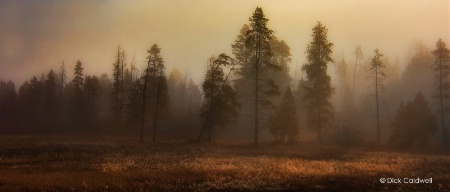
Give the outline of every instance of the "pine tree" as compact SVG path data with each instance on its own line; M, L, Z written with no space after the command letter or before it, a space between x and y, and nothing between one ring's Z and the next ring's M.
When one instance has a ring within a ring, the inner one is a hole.
M450 148L449 135L448 127L446 127L445 121L445 117L449 111L449 105L448 100L450 97L450 83L448 78L450 73L450 67L449 62L450 56L450 52L445 43L441 38L436 43L436 49L432 52L436 58L435 64L433 65L434 71L437 73L436 77L437 81L436 86L436 92L435 96L439 99L440 110L439 113L441 117L441 122L443 138L443 142L444 146Z
M56 75L52 69L48 74L45 83L45 88L46 106L47 110L54 112L56 105L56 96L57 90L56 79Z
M56 117L57 92L56 75L52 69L48 74L44 85L45 95L45 107L46 115L45 120L46 118L46 124L48 128L53 129L55 126L56 120L55 122L54 117Z
M83 74L83 69L82 64L80 60L78 60L74 69L74 79L72 81L73 84L76 92L78 93L76 94L82 94L82 90L84 85Z
M233 89L228 78L230 73L226 76L225 75L222 67L229 66L231 58L225 54L221 53L217 58L211 58L211 62L209 63L208 70L203 83L202 86L204 93L204 101L200 112L200 116L204 119L204 125L199 136L198 140L199 142L204 131L207 131L208 135L208 141L212 142L212 132L216 126L223 126L225 125L235 118L237 114L236 109L238 105L236 99L236 93Z
M270 130L272 134L276 137L279 142L285 142L286 135L290 144L296 141L295 139L299 132L299 125L298 118L296 114L296 107L293 94L291 90L288 86L287 88L280 106L276 111L276 112L271 118Z
M74 78L72 81L72 83L74 91L74 96L72 104L73 112L73 117L74 125L78 128L84 128L85 106L85 101L83 87L84 89L83 69L82 64L80 60L78 60L74 69Z
M151 106L150 110L153 122L153 128L152 141L155 142L156 138L157 122L158 118L162 118L169 115L170 99L168 93L167 80L164 74L164 64L163 59L160 54L160 49L155 43L148 51L147 61L147 65L143 79L142 96L142 111L140 121L141 119L141 129L140 142L143 142L143 137L145 125L145 117L147 113L147 106Z
M375 102L376 116L377 122L376 126L377 130L377 142L379 145L381 141L380 138L380 123L381 113L380 115L381 99L382 95L384 92L384 88L383 81L386 77L386 74L385 74L382 69L386 66L383 64L382 57L384 56L380 53L378 49L377 50L376 48L374 57L372 58L371 65L371 69L373 73L374 73L372 77L374 78L375 98Z
M123 52L120 46L118 46L117 50L116 59L114 63L113 64L113 73L112 94L112 110L113 118L114 120L119 122L120 123L122 119L123 99L122 101L123 94L122 90L123 86L123 79L122 68L124 61L123 62L124 50Z
M328 29L319 22L313 29L313 35L312 33L313 40L308 44L306 54L307 52L307 62L301 69L306 72L307 78L307 82L305 88L305 94L304 99L307 104L307 123L309 127L317 131L318 137L318 141L321 141L321 132L325 125L329 124L333 116L333 107L330 99L334 91L330 84L331 79L327 72L327 64L335 61L331 58L333 43L328 42L327 37Z
M254 84L253 87L253 91L254 115L253 113L255 131L254 138L254 145L258 144L260 120L261 113L266 109L272 105L270 98L271 97L279 94L278 87L272 79L263 78L265 73L269 70L280 70L279 66L270 63L270 59L272 55L271 47L269 42L272 36L273 31L267 27L267 23L269 20L265 16L261 8L258 6L250 19L250 29L246 35L246 47L253 51L249 75Z
M402 145L409 146L414 143L422 145L426 143L431 135L437 130L437 124L435 116L432 113L425 98L420 91L416 96L413 101L411 101L405 106L401 103L400 107L395 117L392 121L392 125L395 127L392 133L391 142L396 143Z

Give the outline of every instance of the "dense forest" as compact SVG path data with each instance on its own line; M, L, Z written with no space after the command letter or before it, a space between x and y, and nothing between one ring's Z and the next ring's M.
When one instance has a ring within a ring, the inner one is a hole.
M375 50L364 50L364 42L355 46L351 59L335 53L334 44L328 40L328 27L323 23L317 22L308 33L298 35L311 37L305 53L305 63L294 62L287 42L277 37L262 9L258 6L249 19L236 34L235 42L230 42L231 55L216 53L209 58L204 58L207 66L202 82L196 83L188 73L175 68L167 72L163 56L164 48L154 44L148 47L145 65L139 65L131 52L120 47L109 55L114 58L113 71L107 71L103 74L89 75L82 70L91 67L80 61L62 61L59 69L51 69L45 74L37 74L19 85L7 80L0 80L0 132L6 134L123 134L135 136L138 142L177 139L193 141L212 141L216 138L245 139L257 144L263 141L282 143L304 142L305 135L315 135L318 142L333 142L345 146L354 146L362 144L386 144L405 147L424 145L431 142L449 146L449 130L450 64L449 49L444 41L436 37L435 47L428 47L421 41L414 42L409 60L404 61L405 69L401 70L399 58L387 57L382 46ZM74 75L72 79L67 78L69 73ZM296 71L292 77L290 71Z

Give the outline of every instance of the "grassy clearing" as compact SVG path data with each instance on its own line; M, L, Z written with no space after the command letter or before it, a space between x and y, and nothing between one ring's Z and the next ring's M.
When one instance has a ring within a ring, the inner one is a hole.
M213 145L203 144L191 144L180 142L149 144L138 144L134 138L76 138L52 136L19 137L0 137L0 191L76 191L80 190L97 191L161 191L197 191L220 190L230 191L265 190L273 190L344 191L405 191L418 190L435 191L450 190L450 155L430 155L389 152L365 152L361 150L348 150L331 146L317 146L310 144L303 144L295 146L282 146L264 145L256 149L249 144L241 143L218 142ZM381 184L379 179L388 177L433 178L433 184Z

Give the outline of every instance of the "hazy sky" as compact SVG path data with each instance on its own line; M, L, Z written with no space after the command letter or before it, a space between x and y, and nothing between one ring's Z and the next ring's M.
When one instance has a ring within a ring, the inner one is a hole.
M35 75L48 72L51 68L58 70L63 59L71 79L76 60L81 59L85 69L85 74L96 75L103 73L112 74L112 66L117 45L121 45L125 49L129 60L135 55L139 70L145 65L146 50L156 43L161 47L162 55L165 61L167 75L175 66L185 73L186 69L196 82L200 82L205 70L207 58L224 52L231 54L231 46L243 24L247 23L256 6L260 6L270 20L268 25L279 39L285 40L290 47L293 60L291 70L297 61L299 66L304 62L306 45L311 39L311 30L317 21L321 21L329 29L329 41L334 43L334 51L336 55L344 55L350 58L355 47L360 43L366 57L371 56L375 48L379 48L382 52L391 57L399 56L403 62L413 40L421 40L431 48L439 37L449 42L449 0L397 1L388 0L384 1L347 0L325 1L214 1L207 0L199 1L121 1L117 0L111 1L58 1L38 0L21 1L14 0L10 1L0 0L0 79L13 80L19 84Z

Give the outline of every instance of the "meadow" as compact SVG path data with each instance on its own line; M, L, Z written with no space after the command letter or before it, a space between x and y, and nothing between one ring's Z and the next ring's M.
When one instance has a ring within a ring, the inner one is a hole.
M95 137L44 136L0 136L0 191L300 191L450 191L450 155L444 152L434 153L398 152L375 148L343 148L332 145L308 143L301 143L293 145L279 145L264 143L257 148L246 142L217 141L211 144L177 141L150 143L138 143L135 137ZM432 178L432 183L410 184L381 183L380 178L406 178Z

